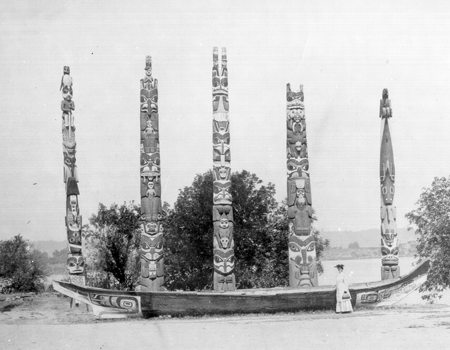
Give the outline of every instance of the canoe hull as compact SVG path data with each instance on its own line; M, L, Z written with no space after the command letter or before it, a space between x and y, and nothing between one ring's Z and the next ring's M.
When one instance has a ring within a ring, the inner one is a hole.
M283 288L238 290L231 292L150 292L118 291L80 286L60 281L54 281L53 284L56 291L82 302L91 305L94 315L99 319L114 318L139 317L151 317L163 315L183 316L190 315L225 314L292 312L304 310L333 309L336 303L334 286L313 287L305 289ZM426 261L406 276L391 280L377 282L354 284L349 287L353 306L367 306L372 307L393 305L416 289L425 281L430 262Z

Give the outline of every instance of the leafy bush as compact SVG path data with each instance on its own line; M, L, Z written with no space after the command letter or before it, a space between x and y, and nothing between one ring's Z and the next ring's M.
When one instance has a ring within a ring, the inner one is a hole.
M108 289L114 287L118 284L118 289L125 290L133 290L140 274L140 270L138 250L140 245L139 206L131 204L125 204L120 206L113 204L108 208L100 203L97 215L94 215L89 219L91 226L85 226L84 231L88 247L86 258L88 266L95 271L106 274L108 278L104 278L99 275L93 279L93 283L109 285ZM114 278L116 282L111 279Z
M20 234L8 240L0 241L0 277L4 278L0 293L25 292L41 292L45 290L44 284L44 280L47 275L47 263L48 255L37 250L30 251L30 245Z
M449 178L435 178L431 188L427 188L423 190L417 203L418 208L406 214L406 217L412 225L416 228L415 233L417 236L417 254L414 256L422 258L420 260L430 259L431 266L428 275L427 280L421 287L421 291L427 292L422 298L431 300L435 297L440 296L442 292L450 287L450 197L450 175Z

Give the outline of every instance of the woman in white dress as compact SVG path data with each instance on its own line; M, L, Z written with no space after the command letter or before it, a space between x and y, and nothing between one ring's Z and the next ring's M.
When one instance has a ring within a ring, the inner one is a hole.
M338 274L336 278L336 301L337 299L336 308L336 313L344 313L348 312L348 313L353 311L351 303L351 298L350 293L348 287L348 280L347 276L343 273L344 265L340 264L335 266L338 270Z

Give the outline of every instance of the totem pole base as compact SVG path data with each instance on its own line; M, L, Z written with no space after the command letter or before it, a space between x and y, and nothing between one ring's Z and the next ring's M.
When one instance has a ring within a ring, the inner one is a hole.
M222 292L229 291L235 291L236 289L236 283L235 274L233 273L226 276L214 272L214 291L224 291Z
M160 291L164 291L164 289L162 286L164 282L164 276L160 277L158 277L154 279L152 279L140 277L139 281L139 285L134 289L137 291L148 292L153 291L155 292Z
M86 286L86 277L83 275L69 275L69 281L74 284L76 285L83 286L83 287ZM70 298L70 308L72 309L75 304L75 307L79 307L80 306L80 302L77 300L73 298ZM86 302L85 304L86 306L86 310L89 311L89 306Z

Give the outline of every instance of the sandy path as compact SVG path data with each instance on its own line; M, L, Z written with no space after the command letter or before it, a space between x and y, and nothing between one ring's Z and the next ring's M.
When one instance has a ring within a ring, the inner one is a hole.
M0 349L150 349L314 349L403 349L448 349L450 341L450 307L445 305L406 307L382 310L359 310L350 315L339 315L329 312L233 317L211 317L183 319L166 319L97 321L83 308L68 310L67 299L53 297L43 300L39 298L14 309L0 314Z

